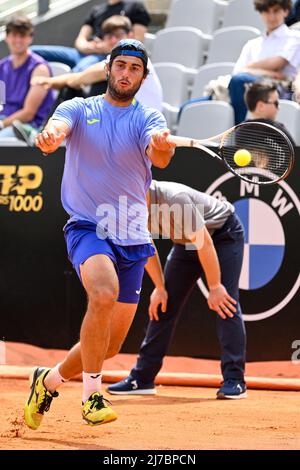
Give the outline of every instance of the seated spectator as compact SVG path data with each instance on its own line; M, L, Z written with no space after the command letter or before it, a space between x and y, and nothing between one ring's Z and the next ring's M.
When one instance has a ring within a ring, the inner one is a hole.
M35 78L31 81L32 86L41 87L47 90L50 88L61 90L59 95L52 109L51 114L53 114L55 108L63 101L77 97L85 97L93 96L104 93L107 87L107 76L106 67L107 59L91 66L83 72L65 74L54 77L39 77ZM148 64L149 73L135 97L145 105L160 110L162 109L162 89L157 75L149 59ZM130 20L126 17L116 15L106 20L103 25L104 36L104 40L107 44L107 48L111 51L118 41L132 36ZM15 122L14 127L15 135L19 138L26 141L29 145L33 145L36 134L32 129L20 122Z
M69 47L45 45L46 46L37 45L32 47L33 51L49 61L61 62L70 66L75 73L84 70L91 65L104 59L109 52L106 41L103 38L103 32L102 27L105 20L112 16L117 15L126 16L132 21L134 38L143 41L145 33L150 22L150 17L142 2L128 2L117 0L107 0L106 2L98 6L93 7L89 15L86 19L75 41L75 47Z
M34 29L32 23L27 17L21 15L13 18L6 24L6 36L5 40L11 54L0 61L0 80L5 84L5 101L0 118L0 137L10 137L14 136L12 124L16 119L23 123L27 123L35 129L39 128L46 118L53 104L54 100L53 92L39 87L30 86L31 79L35 77L42 76L50 77L51 73L48 65L45 60L29 50L29 47L32 42Z
M266 27L266 33L258 37L247 42L242 51L234 69L234 75L231 80L229 86L229 91L232 105L235 112L235 118L236 124L244 120L247 111L244 100L245 83L252 82L264 77L268 77L279 81L279 89L280 97L286 99L291 99L292 95L290 83L295 77L297 69L300 64L300 37L298 32L289 29L284 22L291 8L291 0L254 0L255 9L259 12Z
M279 105L279 96L276 83L269 80L264 80L260 81L256 81L246 85L245 102L250 113L250 115L246 122L256 121L268 124L279 129L286 134L294 146L296 145L291 135L282 123L276 121Z

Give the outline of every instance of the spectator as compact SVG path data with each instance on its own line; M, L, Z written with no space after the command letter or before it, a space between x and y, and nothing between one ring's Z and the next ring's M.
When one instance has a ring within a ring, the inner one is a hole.
M106 59L93 65L84 71L76 73L69 73L54 77L39 77L32 80L32 85L38 86L42 85L46 89L53 88L61 91L54 106L54 109L63 101L77 97L87 97L105 93L107 87L106 76ZM161 111L162 107L162 91L160 83L156 73L150 61L148 63L149 74L135 97L143 104ZM103 24L103 39L107 45L107 49L111 50L118 41L125 38L133 36L131 29L131 22L127 17L116 15L106 20ZM26 141L30 146L34 144L34 139L37 133L21 122L15 122L14 127L15 133L18 138Z
M145 33L150 22L150 17L147 11L141 2L132 2L128 3L118 0L107 0L106 2L98 6L93 7L89 15L86 19L75 41L75 47L49 46L51 45L42 46L38 45L32 47L32 50L49 61L61 62L70 66L75 73L84 70L91 65L105 58L110 51L107 48L107 44L103 37L102 26L105 20L114 15L127 16L131 21L133 25L133 34L136 39L143 41Z
M300 56L299 52L300 44L300 37L298 32L289 29L284 22L291 8L291 0L254 0L255 9L259 12L266 27L266 33L258 37L247 42L242 51L234 69L234 75L231 80L229 86L229 90L231 101L235 111L235 116L236 124L244 120L247 111L244 100L245 83L252 82L263 77L268 77L279 81L279 92L281 98L290 99L292 95L290 85L290 81L295 78L297 68L300 64Z
M5 103L1 112L0 121L0 137L10 137L14 136L12 125L13 121L17 119L23 123L27 123L34 128L38 129L47 116L54 101L53 93L40 87L35 87L30 85L30 81L33 77L42 76L50 77L50 70L46 61L28 49L33 39L33 33L34 29L30 20L26 16L20 15L12 18L6 25L6 36L5 40L11 54L0 61L0 80L5 84Z
M296 145L291 135L282 123L276 121L279 105L279 96L276 83L269 80L263 80L261 81L257 81L246 85L245 100L247 107L251 114L247 122L251 122L252 121L265 123L277 128L286 134L294 146Z

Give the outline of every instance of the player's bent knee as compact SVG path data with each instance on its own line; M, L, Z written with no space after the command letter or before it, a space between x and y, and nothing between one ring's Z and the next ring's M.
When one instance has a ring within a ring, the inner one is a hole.
M118 294L117 290L112 288L108 288L102 287L104 288L95 289L91 292L89 294L88 298L89 298L88 302L89 308L92 308L94 310L101 310L104 308L113 308L117 300Z

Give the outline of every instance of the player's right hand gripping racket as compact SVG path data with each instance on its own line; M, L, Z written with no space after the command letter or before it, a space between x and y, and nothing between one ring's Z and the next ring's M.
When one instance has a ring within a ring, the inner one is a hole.
M245 181L261 185L267 185L274 184L287 177L291 170L294 164L294 149L292 144L288 137L280 130L266 123L256 122L244 122L233 127L223 133L208 139L200 140L170 135L167 140L174 143L178 146L189 147L194 147L202 150L208 154L221 160L231 172ZM207 146L219 146L215 151Z

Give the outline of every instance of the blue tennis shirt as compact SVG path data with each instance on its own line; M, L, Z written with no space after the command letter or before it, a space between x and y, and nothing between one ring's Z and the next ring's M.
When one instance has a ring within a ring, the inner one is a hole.
M168 127L162 114L156 110L144 107L134 99L128 107L113 106L101 96L86 98L76 98L62 103L55 111L53 118L66 123L71 131L66 140L66 155L61 194L63 206L70 216L69 222L77 220L86 220L96 224L99 238L108 236L115 244L126 246L147 243L151 240L147 226L148 214L146 203L146 193L151 182L151 162L145 152L153 132Z

